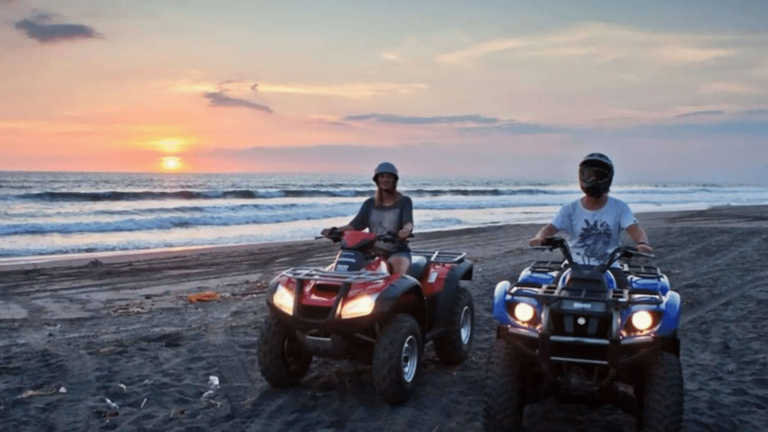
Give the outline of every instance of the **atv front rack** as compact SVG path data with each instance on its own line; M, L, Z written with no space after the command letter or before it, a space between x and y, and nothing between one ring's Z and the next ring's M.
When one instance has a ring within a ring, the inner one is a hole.
M657 291L641 289L620 289L610 290L610 297L596 298L590 295L596 293L596 291L587 289L576 289L559 287L555 285L543 285L532 283L525 283L511 286L508 291L508 294L518 297L524 297L533 298L545 305L550 305L562 300L582 300L603 302L614 308L625 308L634 305L644 304L649 305L658 305L663 303L663 296ZM563 290L567 290L569 294L567 297L562 295Z
M442 263L457 264L463 262L467 255L466 253L449 252L435 251L411 251L411 255L421 256L433 263Z
M330 283L353 284L357 283L376 282L390 277L390 273L378 271L350 271L346 272L336 271L330 271L317 268L303 267L295 267L284 271L280 275L303 281L314 281Z
M349 292L351 285L359 283L368 283L381 281L390 277L390 273L377 271L355 271L345 272L324 270L319 268L295 267L284 271L279 275L295 279L294 306L295 315L302 323L310 328L333 321L338 316L340 304ZM304 291L304 285L309 282L318 282L339 284L340 288L335 296L333 304L327 311L323 311L320 317L312 315L304 316L300 311L300 300Z

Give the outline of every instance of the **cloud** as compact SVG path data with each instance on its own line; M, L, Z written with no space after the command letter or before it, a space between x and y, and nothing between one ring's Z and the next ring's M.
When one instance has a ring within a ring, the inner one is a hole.
M439 55L434 58L438 63L455 63L474 58L480 57L487 54L519 48L531 46L534 42L521 39L499 39L481 43L466 49L460 50Z
M231 94L244 95L252 92L292 94L310 96L326 96L357 99L396 95L411 95L428 89L428 85L421 83L358 83L336 84L317 84L257 82L242 80L229 80L222 82L215 82L184 78L170 83L164 82L159 84L167 87L172 91L187 93L226 91Z
M459 128L460 132L471 134L492 134L515 135L553 134L558 134L567 133L568 129L540 124L512 122L507 122L501 124L490 126Z
M761 89L734 82L710 82L702 84L699 88L697 94L724 93L751 94L764 93Z
M718 46L722 41L714 36L654 32L629 28L603 23L590 23L548 34L497 39L481 42L470 47L441 54L434 57L435 62L446 64L462 63L487 55L504 52L509 55L527 57L590 57L602 62L607 62L622 58L643 58L672 66L700 63L718 58L732 56L738 52L735 48Z
M665 63L675 65L681 65L691 63L699 63L715 59L721 57L727 57L735 54L736 50L732 49L711 48L679 45L666 45L650 51L649 56L653 59Z
M404 116L370 113L372 114L351 115L345 117L341 120L351 122L370 121L378 123L383 123L407 125L456 125L458 133L471 134L481 134L490 135L494 134L513 135L525 135L567 132L563 128L531 123L523 123L512 120L507 120L475 114L452 116L434 116L428 117Z
M722 115L726 114L721 110L707 110L703 111L697 111L680 114L675 116L677 118L685 118L701 116Z
M400 55L394 52L390 51L385 51L381 53L381 58L388 61L397 62L402 62L403 60Z
M768 114L768 109L752 109L748 110L745 110L737 112L734 114L749 115L761 115Z
M243 99L226 96L225 91L220 91L218 92L208 92L204 93L204 97L209 100L209 106L214 107L239 107L251 109L268 113L274 112L269 107L262 105Z
M634 134L658 137L659 138L678 138L685 137L689 138L708 137L715 135L733 138L741 136L750 136L764 139L768 134L768 121L752 120L730 120L711 123L692 123L670 124L643 125L625 129L615 132L618 134Z
M264 93L283 93L304 95L325 96L331 96L349 98L363 98L376 97L390 95L410 95L428 89L427 84L417 83L356 83L329 85L285 84L273 83L264 82L257 85L257 91Z
M373 114L352 115L343 118L343 120L350 121L371 121L383 123L391 123L413 125L444 124L460 124L464 123L485 124L496 124L502 121L497 118L483 116L475 114L471 115L449 116L417 117L412 117L384 114Z
M53 43L70 40L104 38L101 34L97 32L91 27L80 24L48 24L56 15L43 12L32 17L16 22L14 26L17 30L25 32L28 37L44 44L49 43Z

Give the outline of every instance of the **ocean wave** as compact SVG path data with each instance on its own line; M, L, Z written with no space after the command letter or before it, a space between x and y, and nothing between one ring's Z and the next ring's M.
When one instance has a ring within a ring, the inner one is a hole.
M241 190L207 191L192 191L188 190L170 191L125 191L63 192L53 191L13 195L11 199L52 202L86 202L119 201L166 200L199 200L222 199L259 199L282 198L311 198L370 197L374 195L375 189L280 189L250 190ZM469 188L433 189L422 188L402 191L407 195L413 197L454 196L504 196L527 195L557 195L571 192L563 190L554 190L538 188Z

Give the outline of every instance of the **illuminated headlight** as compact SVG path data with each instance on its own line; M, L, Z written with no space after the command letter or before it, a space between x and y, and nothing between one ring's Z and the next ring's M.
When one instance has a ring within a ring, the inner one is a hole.
M277 288L273 296L273 301L276 306L287 314L292 315L294 307L294 294L281 284L278 284Z
M341 319L358 317L368 315L373 311L378 293L370 295L365 295L344 303L341 313Z
M654 322L653 316L650 312L643 310L635 312L631 316L630 321L633 327L639 331L645 331L649 329L653 326Z
M516 320L522 323L526 323L532 320L535 316L535 309L531 304L521 302L516 305L513 313Z

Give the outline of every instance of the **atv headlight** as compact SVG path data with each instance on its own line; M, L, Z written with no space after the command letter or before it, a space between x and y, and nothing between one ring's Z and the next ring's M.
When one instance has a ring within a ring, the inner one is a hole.
M630 318L630 322L635 329L639 331L645 331L649 329L653 326L654 322L654 318L652 314L645 310L641 310L632 314Z
M284 286L282 284L278 284L277 288L273 296L273 301L276 306L287 314L292 315L294 307L294 293L290 291Z
M518 321L522 323L526 323L532 320L535 316L535 308L531 305L527 303L520 302L514 307L513 314L514 318Z
M378 293L370 295L364 295L354 299L345 303L341 311L341 319L363 316L370 314L375 306L375 302L379 294Z

